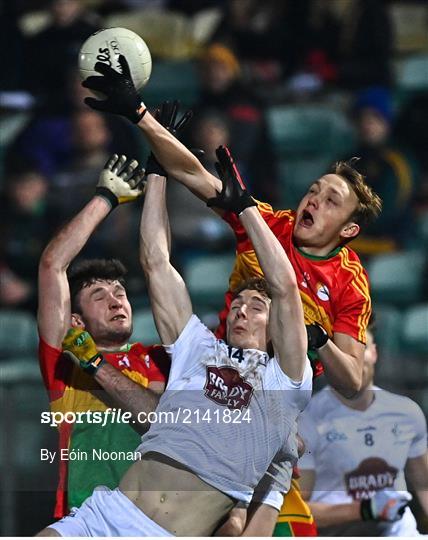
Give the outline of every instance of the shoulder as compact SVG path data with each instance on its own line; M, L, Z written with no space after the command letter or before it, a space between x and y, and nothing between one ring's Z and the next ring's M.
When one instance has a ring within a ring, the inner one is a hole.
M398 414L406 416L412 421L418 421L421 417L425 419L424 413L419 405L409 397L394 393L375 386L374 389L377 393L381 406L388 412L394 411Z
M368 275L357 254L349 246L344 246L336 255L338 263L338 274L342 276L341 283L344 285L354 285L357 289L361 289L363 293L368 293L369 283Z

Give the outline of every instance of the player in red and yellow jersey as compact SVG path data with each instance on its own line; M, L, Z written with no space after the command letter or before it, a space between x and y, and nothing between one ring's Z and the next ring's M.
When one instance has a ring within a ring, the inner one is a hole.
M295 213L290 211L274 212L269 205L259 204L263 216L286 250L298 278L308 329L309 348L315 349L319 360L318 371L324 370L330 384L346 397L354 395L361 388L365 342L365 331L371 312L368 280L356 254L345 245L358 235L362 227L381 211L381 201L364 181L364 177L354 169L351 162L340 162L328 173L314 181ZM148 111L135 89L131 78L125 73L108 76L108 86L99 76L97 86L84 82L85 86L98 90L102 86L108 98L102 101L87 97L86 103L95 109L125 116L141 128L149 142L155 155L170 177L174 177L204 201L215 198L222 188L220 180L206 170L194 155L168 132ZM226 218L234 228L238 239L238 257L231 280L231 287L238 278L261 273L254 250L236 222L226 214ZM293 513L310 525L312 518L293 508L288 514L288 519L293 519ZM307 508L300 496L294 490L293 495ZM105 76L105 69L99 72Z
M134 460L131 455L139 444L139 436L133 427L142 428L135 420L141 411L151 412L156 407L159 393L164 390L165 378L158 366L166 366L167 358L161 347L145 347L139 343L129 344L132 333L132 310L126 294L124 277L126 270L120 262L115 260L91 260L79 262L67 276L67 268L81 250L100 222L105 219L117 204L135 199L141 194L140 182L142 177L136 161L126 164L126 157L114 155L108 162L100 177L95 195L89 202L49 243L42 255L39 267L39 298L38 325L40 340L39 356L42 374L49 395L52 413L71 413L59 425L59 451L56 457L60 467L60 476L54 517L62 517L71 506L78 506L100 484L114 487ZM104 359L100 355L97 363L85 370L84 366L77 366L61 352L63 339L71 326L76 331L89 331ZM106 411L110 408L122 409L132 414L132 422L110 421L112 414ZM105 451L109 453L116 451L125 453L126 459L98 459ZM94 423L94 412L101 413L101 422ZM67 449L70 459L73 454L77 458L67 461Z

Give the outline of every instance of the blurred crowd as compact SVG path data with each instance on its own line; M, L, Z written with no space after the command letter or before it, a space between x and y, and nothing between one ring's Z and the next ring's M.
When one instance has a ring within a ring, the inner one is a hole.
M55 230L70 218L91 196L100 170L112 151L144 160L148 150L137 130L120 119L100 115L83 105L86 90L81 87L77 68L78 50L85 39L97 29L133 21L133 27L147 42L153 54L154 74L164 65L162 85L172 91L165 97L181 99L196 113L185 137L186 144L204 150L204 165L215 174L215 148L221 144L229 144L241 170L256 197L277 207L294 204L294 171L278 150L271 118L278 109L302 111L313 105L321 111L331 106L342 115L349 134L348 145L333 145L324 156L328 161L356 156L361 158L358 165L384 201L382 217L353 245L363 259L420 245L428 239L428 84L401 86L397 65L426 52L428 44L422 34L410 44L399 11L411 7L417 13L427 9L425 2L397 0L155 0L18 0L1 4L1 36L4 51L0 101L2 138L0 143L1 195L4 201L0 224L2 239L0 251L0 307L36 310L37 265L42 250ZM170 183L169 199L177 265L182 264L187 254L231 249L233 241L229 232L198 200L174 183ZM139 206L121 207L85 250L84 256L116 255L129 267L129 293L134 299L145 293L137 258ZM179 76L184 65L194 76L191 94L176 95L174 88L184 88ZM304 144L291 158L310 163L313 156ZM150 90L153 79L141 95L152 105L157 105ZM412 23L413 36L417 36L418 23ZM323 131L314 145L322 147ZM166 31L172 36L171 43L164 37ZM315 178L303 176L307 185ZM292 131L294 126L285 124L284 129Z

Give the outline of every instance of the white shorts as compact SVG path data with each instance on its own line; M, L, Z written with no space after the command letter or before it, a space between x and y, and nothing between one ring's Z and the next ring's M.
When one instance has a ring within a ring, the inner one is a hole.
M57 531L63 537L106 537L135 536L168 537L173 535L164 529L148 517L136 506L117 488L113 491L104 486L98 486L90 497L86 499L80 508L73 508L68 516L49 526Z

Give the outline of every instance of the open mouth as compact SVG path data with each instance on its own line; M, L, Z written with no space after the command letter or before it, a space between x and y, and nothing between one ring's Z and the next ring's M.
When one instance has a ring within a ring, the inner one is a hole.
M126 319L126 316L122 314L118 315L117 315L112 318L111 321L124 320Z
M314 222L313 216L312 215L307 209L303 210L302 215L299 223L305 227L309 227L308 228L312 226Z

